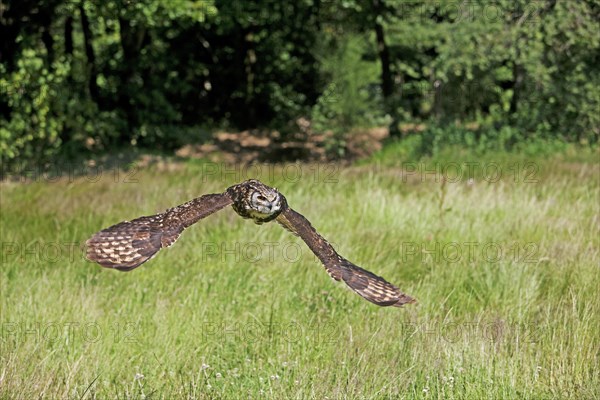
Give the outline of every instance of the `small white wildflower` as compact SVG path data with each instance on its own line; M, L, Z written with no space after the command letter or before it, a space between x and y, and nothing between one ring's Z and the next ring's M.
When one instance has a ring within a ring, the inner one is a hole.
M206 370L206 369L210 368L210 365L203 363L202 362L201 368L202 370Z
M454 384L454 379L451 375L449 378L448 376L448 380L447 384L452 388Z
M144 375L140 373L136 373L134 377L134 380L140 380L144 378Z
M284 361L282 364L282 365L284 368L288 366L288 363Z
M271 375L270 379L271 378L273 380L278 380L280 379L279 375L275 374L276 375Z
M206 387L208 388L206 389L210 389L208 390L212 389L212 385L209 383L207 383Z
M217 379L218 379L222 377L222 374L218 372L215 374L215 375Z
M422 391L423 393L427 394L429 392L429 388L428 387L424 387Z

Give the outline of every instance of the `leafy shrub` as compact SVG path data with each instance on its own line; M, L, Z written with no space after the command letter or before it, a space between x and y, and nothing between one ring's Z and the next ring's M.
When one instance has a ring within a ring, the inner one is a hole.
M330 44L322 50L325 54L321 58L322 71L327 78L328 82L313 108L311 112L314 130L322 132L328 130L332 130L337 137L356 128L379 126L388 124L389 120L383 111L382 99L379 87L379 69L376 62L364 60L363 56L369 45L363 36L355 35L344 39L337 46ZM328 47L333 45L334 49Z

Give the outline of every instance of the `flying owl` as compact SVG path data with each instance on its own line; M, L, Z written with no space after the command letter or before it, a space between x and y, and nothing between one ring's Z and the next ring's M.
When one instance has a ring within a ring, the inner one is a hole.
M106 267L124 271L132 270L154 257L161 248L172 246L184 229L209 215L230 205L241 217L253 220L257 225L275 220L285 228L301 238L321 261L329 275L336 281L343 281L354 291L367 300L379 306L399 306L416 301L381 277L357 266L341 256L334 249L313 227L305 217L288 206L286 198L276 189L265 185L257 180L249 180L230 187L223 193L204 195L159 214L122 222L96 233L86 242L88 259Z

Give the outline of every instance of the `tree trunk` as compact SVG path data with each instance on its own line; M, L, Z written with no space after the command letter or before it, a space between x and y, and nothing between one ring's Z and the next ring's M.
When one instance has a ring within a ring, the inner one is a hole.
M515 60L513 63L513 80L512 84L513 94L510 102L510 106L509 113L513 116L518 110L518 105L520 98L521 91L523 83L524 74L525 72L522 66Z
M50 32L51 22L51 16L49 15L45 19L43 23L42 30L42 34L41 38L44 45L46 49L47 55L47 59L48 67L51 68L54 61L54 39Z
M136 87L132 87L132 78L136 72L142 74L139 64L139 55L146 38L146 28L142 26L134 27L131 25L130 21L122 17L119 17L120 40L123 53L123 61L120 76L121 82L121 86L118 91L118 107L125 113L129 127L132 128L139 125L138 116L135 107L135 97L130 95L141 88Z
M79 8L84 39L84 44L87 61L88 78L88 88L93 101L100 105L100 95L97 83L97 69L95 61L95 52L92 43L93 39L89 21L82 3Z
M251 128L255 128L257 124L256 111L257 105L254 98L255 90L254 86L255 74L253 69L256 62L256 53L254 49L254 36L252 30L245 35L244 39L245 57L244 61L245 67L246 92L245 97L247 116L246 124Z
M383 26L376 20L379 15L379 0L373 0L374 7L376 7L375 29L378 53L381 64L381 85L384 98L387 99L392 96L394 90L393 86L393 82L390 65L390 57L389 50L385 41L385 36Z
M382 5L380 0L373 0L372 2L374 14L374 26L376 37L378 55L381 63L381 87L385 105L386 112L392 117L392 122L390 126L390 135L395 136L399 135L398 124L398 120L394 98L394 83L391 70L391 65L389 49L385 40L385 34L383 26L379 21L382 15Z
M70 16L66 18L64 28L65 55L72 55L74 50L73 45L73 18L74 17Z

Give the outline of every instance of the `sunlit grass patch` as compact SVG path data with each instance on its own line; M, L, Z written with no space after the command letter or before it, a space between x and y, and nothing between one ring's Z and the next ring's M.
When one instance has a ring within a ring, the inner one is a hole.
M539 167L535 182L526 182L508 174L495 181L478 177L444 182L442 175L407 175L407 165L317 166L264 166L261 179L277 187L345 257L393 282L419 301L402 309L378 308L333 282L299 238L273 224L258 226L226 209L187 229L177 243L137 270L127 273L107 270L83 259L82 245L91 234L118 221L155 213L208 192L218 192L246 178L239 168L204 176L202 164L190 163L168 172L154 167L137 171L136 182L116 182L110 173L93 182L85 177L27 184L1 184L2 224L0 388L3 397L150 397L237 398L241 396L277 398L590 398L598 395L598 381L600 254L598 164L532 159ZM515 161L507 159L498 165L508 172Z

